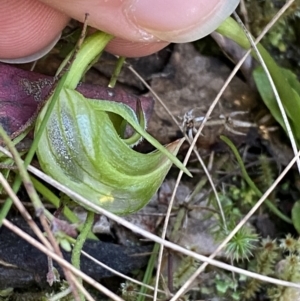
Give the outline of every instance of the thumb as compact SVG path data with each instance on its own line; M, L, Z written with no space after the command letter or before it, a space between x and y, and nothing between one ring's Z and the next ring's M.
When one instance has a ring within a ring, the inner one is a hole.
M17 63L16 58L22 58L20 62L32 61L42 56L52 49L52 48L59 39L62 28L65 27L69 20L68 16L45 5L44 4L34 0L10 0L8 1L0 1L0 25L1 31L0 54L1 60L9 62L12 58L16 64Z

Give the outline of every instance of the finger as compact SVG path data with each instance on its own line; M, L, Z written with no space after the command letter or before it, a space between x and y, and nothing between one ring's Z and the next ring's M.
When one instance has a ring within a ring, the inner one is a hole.
M238 4L240 0L191 0L187 1L177 0L76 0L40 0L43 2L57 9L82 22L86 13L89 14L88 22L91 26L109 33L125 40L141 43L146 43L162 41L175 42L185 42L195 40L208 34L218 27L217 26L231 14Z
M146 56L154 53L162 49L168 45L169 43L164 42L150 43L144 43L132 42L118 38L114 38L108 45L105 49L105 50L109 52L120 56L131 57L137 57Z
M12 58L25 56L28 61L38 58L48 51L58 38L60 32L69 20L65 13L83 22L85 11L90 13L89 22L91 26L101 29L120 37L111 42L107 49L116 54L128 56L140 56L150 54L159 50L165 46L160 40L165 40L178 42L194 40L208 33L222 21L237 6L238 0L213 0L209 2L202 0L192 0L185 2L178 0L154 0L150 1L128 0L123 1L117 0L69 0L63 1L53 0L45 2L64 12L60 13L33 0L25 0L21 2L17 0L0 2L0 23L2 34L0 46L0 58ZM131 41L126 43L123 39ZM33 57L29 56L34 53Z
M1 31L0 54L0 58L3 60L8 59L22 58L22 62L31 61L42 56L52 48L60 36L61 30L65 27L69 20L70 19L66 15L35 0L11 0L7 1L0 1L0 25Z

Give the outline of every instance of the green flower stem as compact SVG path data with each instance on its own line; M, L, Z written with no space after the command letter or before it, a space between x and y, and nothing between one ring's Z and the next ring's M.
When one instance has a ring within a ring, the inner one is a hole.
M260 191L252 180L249 176L247 172L241 157L237 149L230 139L224 136L219 137L230 147L236 158L239 164L244 178L247 183L256 194L259 198L263 195L261 191ZM281 212L270 200L266 199L265 203L270 210L271 211L280 218L286 222L290 224L292 224L292 220Z
M71 262L74 267L80 270L80 259L81 251L89 233L90 233L93 225L94 219L94 212L88 210L86 219L84 224L82 230L78 236L74 245L73 252L72 250ZM85 299L82 293L80 293L80 297L82 301L85 300ZM82 283L82 278L78 280Z
M98 31L85 39L78 52L76 55L76 58L70 67L67 78L64 84L64 88L75 89L79 82L96 57L98 57L102 52L106 46L109 41L113 38L113 36L102 32Z

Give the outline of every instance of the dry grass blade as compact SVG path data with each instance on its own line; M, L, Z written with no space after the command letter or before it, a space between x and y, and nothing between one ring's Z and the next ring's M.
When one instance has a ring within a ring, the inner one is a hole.
M46 238L33 220L31 216L26 209L15 193L14 193L6 179L4 177L2 173L0 173L0 182L7 193L11 198L13 200L14 204L27 222L33 231L45 246L51 250L53 250L52 246Z
M191 146L190 150L193 150L196 156L206 175L211 186L219 208L221 217L222 218L224 227L226 228L226 222L225 217L219 197L215 185L209 172L205 164L196 148ZM182 128L172 113L165 104L163 100L159 97L142 77L131 67L129 68L141 81L150 91L163 107L168 113L172 119L185 136L187 141L191 144L190 140L186 133L182 131ZM182 174L181 171L176 182L173 194L169 203L161 236L162 239L165 239L169 222L171 211L172 210L176 194ZM156 301L160 276L161 267L163 258L163 251L164 249L162 244L161 246L158 257L157 271L155 281L155 289L154 296L153 300ZM186 156L184 162L185 167L190 156Z
M268 69L259 51L256 46L256 44L253 40L252 36L251 35L246 28L237 14L235 13L234 15L239 24L241 25L244 30L247 37L258 58L260 63L262 66L271 86L275 97L279 108L286 128L291 144L293 151L295 156L297 156L298 150L297 146L292 129L291 128L288 118L276 87ZM300 159L297 159L297 163L299 174L300 172Z
M113 300L118 301L124 300L118 296L82 272L73 267L72 265L44 246L29 235L17 227L12 224L11 222L6 219L3 220L3 225L9 229L13 232L21 237L29 243L44 253L48 256L55 260L61 265L68 269L74 274L79 277L80 277L85 281ZM73 280L75 279L74 277Z
M257 203L252 209L235 228L213 253L208 258L214 258L218 254L249 219L265 200L267 197L274 189L287 172L292 166L295 162L295 161L299 162L299 153L296 151L294 159L290 163L273 184L260 199ZM292 4L295 0L290 0L283 6L255 41L254 44L255 46L259 42L270 29L283 14ZM200 266L197 270L186 282L177 292L170 301L174 301L178 299L188 288L197 277L205 268L209 264L206 262ZM233 70L232 73L228 79L229 81L233 77L244 62L251 51L251 49L249 49ZM212 110L216 104L213 104L218 101L218 96L222 94L219 94L224 91L223 87L216 99L207 113L203 122L203 123L207 121L210 114ZM195 137L193 142L195 143L196 138L200 136L201 131L205 125L202 124L199 129ZM226 85L227 81L226 82L224 85Z
M27 222L33 231L44 245L50 250L53 251L52 246L43 234L39 227L36 224L22 203L16 195L12 190L9 184L2 174L0 172L0 182L5 190L11 198L13 200L14 204ZM111 272L132 282L142 286L145 286L150 289L154 290L154 288L150 286L144 284L118 272L103 264L82 250L82 254L89 258L98 264L111 271ZM77 288L80 289L88 300L94 300L89 294L84 287L80 284L76 278L72 277L72 281L76 284ZM50 299L56 300L60 295L57 296ZM69 288L69 294L71 291Z
M136 284L140 286L143 286L153 291L154 291L155 288L154 287L143 283L130 277L123 274L113 269L99 261L84 251L81 251L82 254L93 261L94 262L99 265L106 269L115 275L120 277L131 282ZM165 293L164 291L160 290L158 291L161 293Z
M51 245L51 249L59 256L63 259L63 256L58 244L52 232L46 219L45 212L43 205L35 189L27 171L25 165L22 161L20 156L17 150L8 136L2 127L0 127L0 133L4 141L11 152L14 160L18 168L20 177L31 201L34 206L36 214L39 218L44 230ZM73 281L72 276L69 270L62 267L65 276L71 288L72 293L74 297L75 301L80 301L79 294ZM53 273L52 259L48 258L48 270L47 278L49 283L52 284L54 278ZM21 208L21 212L25 218L30 222L29 225L35 230L37 230L33 223L31 218L28 213L23 206L19 202L19 207ZM38 238L42 235L41 231L37 231L39 235Z
M269 188L255 205L233 230L219 246L208 258L214 258L226 245L241 228L248 222L251 217L263 203L291 168L300 157L300 152L298 152L297 156L295 156L288 166L284 170ZM174 301L178 299L186 290L197 277L206 267L209 263L207 262L201 265L197 270L180 289L174 296L170 301ZM293 285L291 282L290 284L292 287Z
M239 268L204 256L168 241L166 241L155 235L138 227L116 215L107 211L84 198L78 194L73 192L65 186L59 183L39 170L29 165L28 170L35 175L66 194L70 197L76 199L86 206L90 207L98 213L106 216L110 219L138 234L146 238L163 245L166 247L171 249L184 255L190 256L198 260L232 272L238 273L250 277L263 281L283 286L294 287L300 289L300 284L292 283L265 276ZM53 253L48 250L43 246L35 241L29 236L27 234L26 239L57 261L62 264L71 269L72 272L84 280L98 289L105 289L104 293L106 294L107 290L80 271L79 271ZM295 157L284 171L286 171L295 163L296 159ZM0 151L4 153L8 156L11 156L4 148L0 147ZM8 227L13 226L6 219L5 223ZM21 232L23 235L27 233ZM118 296L117 300L121 300Z

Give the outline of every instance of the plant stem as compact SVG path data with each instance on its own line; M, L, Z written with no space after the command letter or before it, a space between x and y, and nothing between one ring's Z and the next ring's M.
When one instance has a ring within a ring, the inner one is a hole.
M99 31L90 36L86 38L86 39L81 46L77 54L76 53L76 58L70 68L68 72L68 76L64 84L64 88L75 89L82 77L85 73L90 67L91 62L93 62L95 58L101 54L104 49L109 41L113 38L113 36Z
M118 77L124 64L126 58L122 56L118 58L117 63L111 78L108 86L110 88L114 88Z
M94 220L94 212L88 210L86 219L81 232L80 233L77 238L72 252L71 261L72 264L75 268L80 269L80 259L81 251L89 233L91 231ZM82 301L84 301L85 300L84 295L80 292L80 297ZM78 279L81 283L82 283L82 279Z
M147 268L143 278L143 283L146 284L150 284L151 282L152 277L155 264L160 246L160 244L156 243L155 242L150 258L148 262ZM145 295L147 292L147 288L144 286L143 285L140 289L137 299L137 301L144 301L145 299Z

